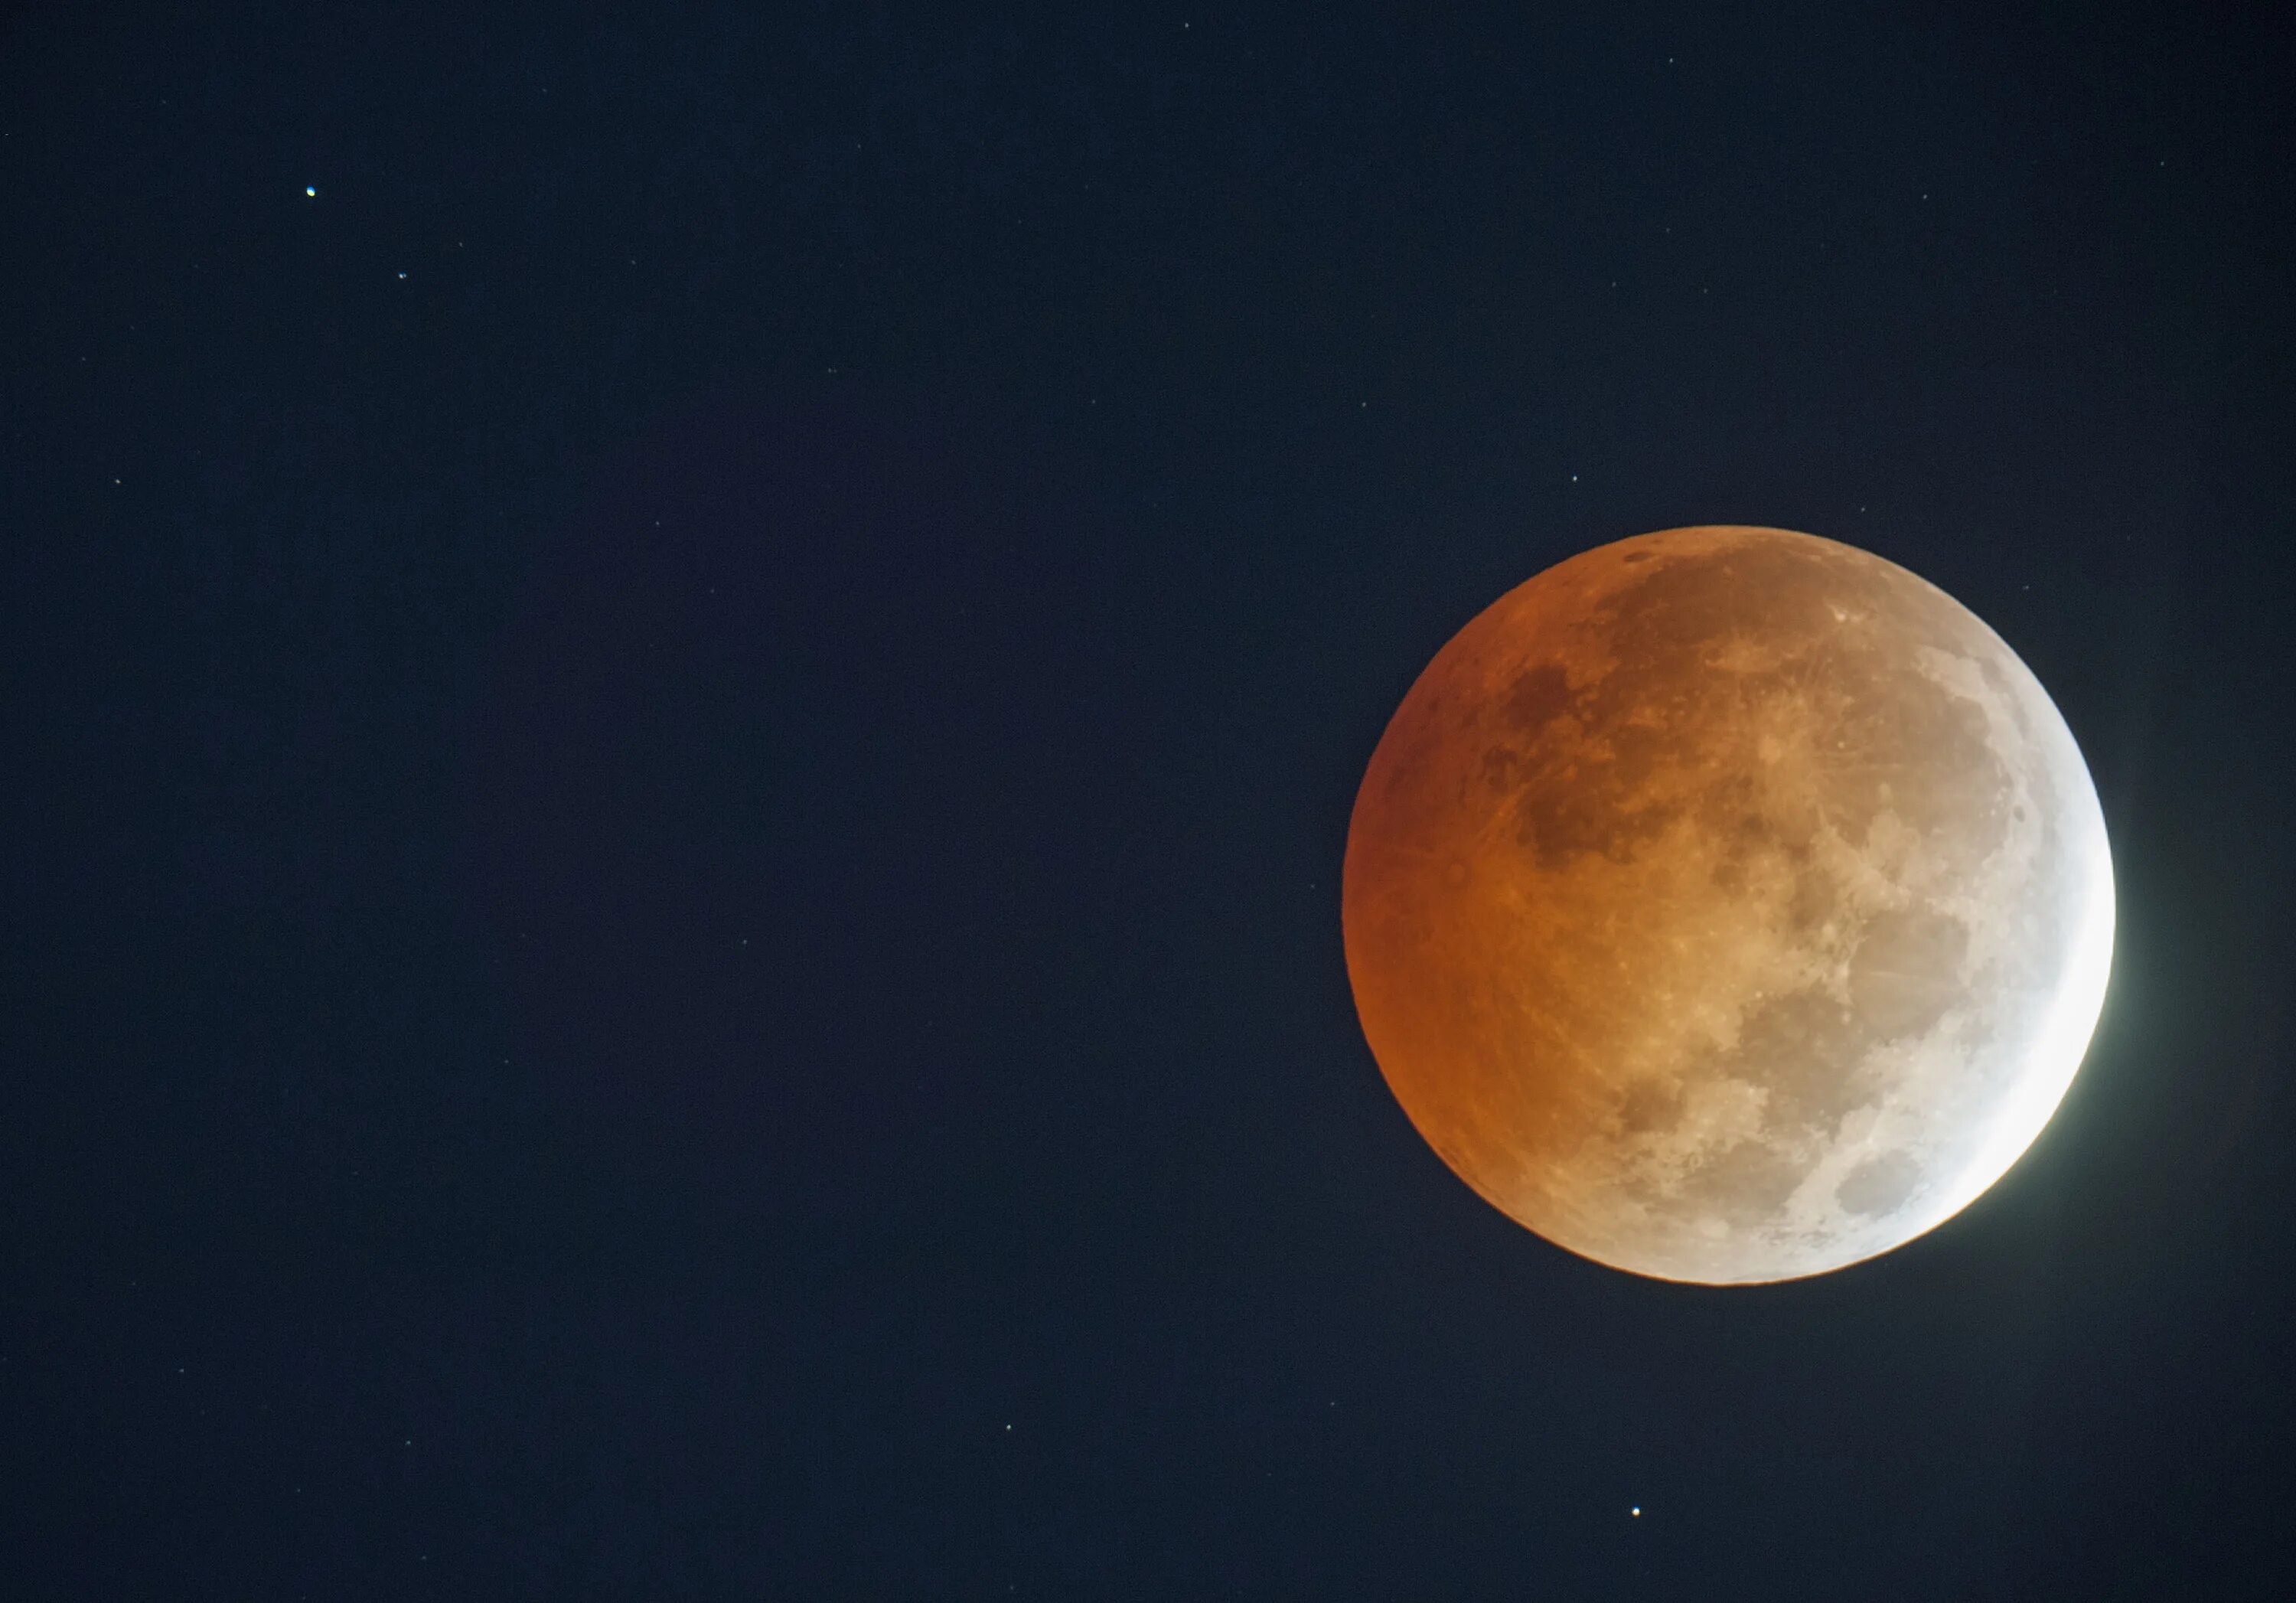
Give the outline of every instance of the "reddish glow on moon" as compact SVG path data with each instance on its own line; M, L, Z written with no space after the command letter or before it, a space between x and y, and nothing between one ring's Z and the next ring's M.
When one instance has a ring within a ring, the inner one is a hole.
M2115 917L2110 855L2095 788L2069 729L2032 673L1982 621L1926 580L1857 548L1781 530L1716 526L1652 533L1582 553L1505 595L1447 643L1411 688L1373 754L1352 816L1342 887L1346 962L1366 1040L1403 1109L1440 1157L1488 1202L1550 1241L1603 1263L1660 1278L1713 1283L1773 1281L1826 1271L1889 1250L1944 1221L1996 1181L2039 1133L2078 1069L2103 1003Z

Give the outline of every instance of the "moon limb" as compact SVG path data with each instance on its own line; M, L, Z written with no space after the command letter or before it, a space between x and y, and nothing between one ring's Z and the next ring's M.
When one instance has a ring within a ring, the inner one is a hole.
M1779 530L1716 528L1663 531L1584 553L1503 596L1437 654L1382 736L1351 819L1343 898L1349 975L1373 1052L1411 1119L1451 1168L1499 1209L1566 1248L1635 1272L1705 1282L1791 1278L1855 1262L1931 1229L1984 1191L2032 1140L2070 1083L2101 1005L2112 921L2110 860L2093 786L2062 717L2006 644L1940 590L1867 552Z

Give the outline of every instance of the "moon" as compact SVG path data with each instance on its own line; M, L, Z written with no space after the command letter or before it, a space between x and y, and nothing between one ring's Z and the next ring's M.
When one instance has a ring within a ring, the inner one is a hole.
M1345 960L1364 1034L1397 1101L1435 1153L1484 1199L1547 1241L1600 1263L1665 1280L1714 1284L1774 1282L1831 1271L1893 1249L1951 1218L1994 1183L2028 1147L2058 1106L2086 1051L2104 998L2115 923L2112 859L2096 792L2071 732L2034 674L1979 617L1913 572L1851 546L1781 529L1713 526L1662 530L1585 551L1506 593L1446 644L1409 690L1373 752L1351 814L1341 889Z

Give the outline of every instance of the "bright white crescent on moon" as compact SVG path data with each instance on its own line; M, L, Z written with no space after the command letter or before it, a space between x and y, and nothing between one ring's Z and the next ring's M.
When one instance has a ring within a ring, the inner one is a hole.
M1406 1114L1451 1168L1500 1210L1561 1246L1620 1270L1708 1284L1779 1280L1833 1270L1898 1246L1962 1210L2013 1164L2054 1113L2082 1059L2103 999L2115 919L2111 859L2098 798L2071 734L2040 684L1997 634L1939 588L1868 552L1784 530L1719 527L1666 530L1585 552L1503 596L1444 647L1411 689L1373 754L1350 823L1342 898L1348 969L1367 1040Z

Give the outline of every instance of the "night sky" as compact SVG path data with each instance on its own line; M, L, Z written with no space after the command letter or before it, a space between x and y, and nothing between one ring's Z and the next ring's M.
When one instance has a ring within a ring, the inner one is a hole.
M917 8L848 4L322 7L13 5L0 24L0 1589L17 1598L2230 1599L2278 1595L2296 1561L2296 941L2287 790L2295 774L2295 34L2273 7L1942 4ZM1722 1292L1645 1281L1567 1255L1478 1201L1409 1128L1362 1040L1341 958L1338 872L1356 785L1389 714L1441 643L1507 588L1593 544L1697 522L1778 524L1866 546L1942 585L1999 631L2049 687L2091 761L2114 842L2121 919L2112 991L2089 1062L2032 1152L1963 1216L1892 1255L1814 1281Z

